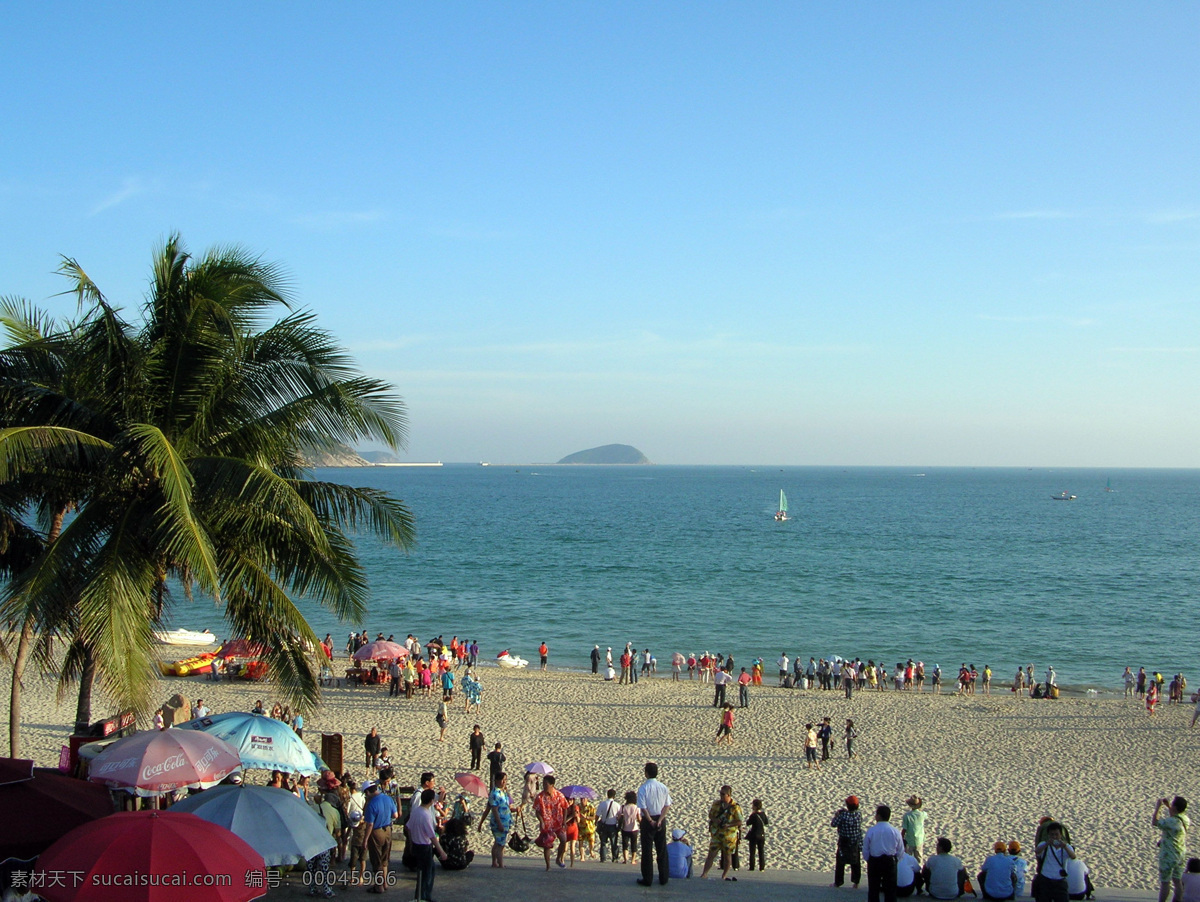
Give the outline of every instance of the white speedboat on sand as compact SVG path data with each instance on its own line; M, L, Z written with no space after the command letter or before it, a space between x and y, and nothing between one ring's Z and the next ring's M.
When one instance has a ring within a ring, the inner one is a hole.
M179 628L172 630L153 630L154 640L160 644L182 646L205 646L215 644L218 638L208 630L198 631Z
M513 656L506 650L497 655L496 662L500 667L513 669L527 667L528 661L518 656Z

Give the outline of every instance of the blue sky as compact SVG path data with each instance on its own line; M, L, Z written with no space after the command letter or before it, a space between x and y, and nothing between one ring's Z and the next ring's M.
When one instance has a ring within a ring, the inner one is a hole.
M658 463L1136 466L1200 466L1200 5L1162 3L282 3L8 4L0 34L0 291L70 311L54 273L60 253L76 257L111 299L136 308L145 289L150 251L168 232L179 231L193 251L236 242L287 268L300 306L311 308L372 374L391 380L410 408L409 460L542 462L609 441L633 444Z

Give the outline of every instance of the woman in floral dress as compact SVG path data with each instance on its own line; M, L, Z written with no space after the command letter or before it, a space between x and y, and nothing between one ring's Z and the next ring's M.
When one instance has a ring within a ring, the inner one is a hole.
M503 858L504 852L512 826L511 799L507 790L506 774L502 773L497 778L495 787L489 795L487 806L477 829L481 830L485 821L492 833L494 842L491 851L491 867L496 868L504 868Z

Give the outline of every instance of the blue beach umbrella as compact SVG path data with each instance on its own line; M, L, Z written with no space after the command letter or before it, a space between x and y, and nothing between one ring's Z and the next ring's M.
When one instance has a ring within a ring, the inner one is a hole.
M223 827L241 838L262 856L267 866L291 865L314 858L337 844L327 829L325 822L311 807L289 792L273 787L238 785L223 785L191 796L174 804L170 811L190 813L206 821Z
M237 750L245 769L278 770L310 775L320 773L324 768L321 759L306 746L303 741L288 724L271 717L247 712L230 712L201 718L181 724L178 728L201 731L225 740Z

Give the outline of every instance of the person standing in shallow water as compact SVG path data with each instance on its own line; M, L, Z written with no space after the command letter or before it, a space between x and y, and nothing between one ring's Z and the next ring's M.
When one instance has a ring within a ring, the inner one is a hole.
M538 649L540 657L540 670L544 672L547 670L548 658L548 647L545 641L542 641Z

